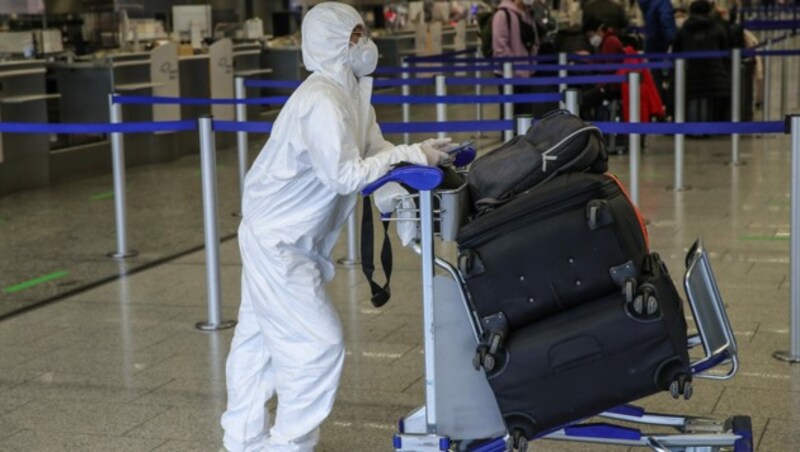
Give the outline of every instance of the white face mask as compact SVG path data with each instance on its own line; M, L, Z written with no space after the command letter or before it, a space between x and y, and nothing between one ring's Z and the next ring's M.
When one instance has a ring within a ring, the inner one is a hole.
M595 48L599 48L602 42L602 38L600 35L594 34L596 35L592 35L589 39L590 45Z
M534 4L534 0L522 0L523 4L527 6L533 6Z
M357 43L349 47L349 61L354 74L357 78L371 74L377 67L379 53L377 47L373 41L365 37L361 37Z

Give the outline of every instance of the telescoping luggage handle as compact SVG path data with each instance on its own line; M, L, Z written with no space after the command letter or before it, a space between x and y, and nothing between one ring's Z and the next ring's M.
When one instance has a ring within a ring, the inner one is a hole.
M390 282L392 270L392 254L391 243L388 237L388 222L383 222L384 238L381 253L381 263L386 279L385 285L381 286L373 280L374 270L374 236L372 224L372 206L368 196L387 183L396 182L418 191L432 190L441 184L444 174L439 168L414 165L408 165L395 168L385 175L367 186L361 191L364 197L361 242L361 249L362 269L370 285L372 296L371 301L375 307L379 307L388 302L391 296L390 287Z

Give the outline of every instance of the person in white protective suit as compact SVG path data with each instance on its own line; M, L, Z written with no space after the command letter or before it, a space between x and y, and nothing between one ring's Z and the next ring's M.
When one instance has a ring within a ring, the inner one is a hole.
M361 17L351 6L327 1L310 9L302 24L302 52L304 65L311 73L285 104L274 125L273 132L246 178L239 238L243 266L241 307L226 367L228 406L221 419L225 448L230 451L312 451L318 439L318 427L332 410L345 354L340 321L323 287L335 275L331 254L340 229L355 206L358 191L387 172L395 164L403 161L434 166L446 158L447 140L428 140L420 144L395 146L383 139L370 103L372 80L368 76L376 67L378 55L376 46L368 37ZM276 392L278 400L277 417L271 429L265 404Z

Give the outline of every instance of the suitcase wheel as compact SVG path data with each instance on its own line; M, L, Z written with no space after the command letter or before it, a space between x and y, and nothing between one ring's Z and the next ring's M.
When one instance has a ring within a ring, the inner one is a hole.
M486 372L490 372L494 370L496 363L494 356L491 354L486 354L483 359L483 366L486 371Z
M638 317L649 317L658 313L658 301L655 289L651 284L643 284L639 290L639 293L634 296L632 303L629 304L633 314Z
M513 442L512 444L514 448L517 452L526 452L528 448L528 439L524 436L524 432L520 429L514 429L512 438Z
M476 352L473 359L473 366L476 371L481 369L482 365L483 367L485 357L488 352L488 345L482 344L477 347Z
M476 370L480 370L482 366L482 368L488 373L494 370L496 364L496 360L494 356L490 351L489 347L484 344L479 345L473 358L473 366Z
M670 385L670 393L674 399L678 399L682 394L685 400L689 400L693 394L693 386L690 377L686 373L681 373Z
M636 283L635 279L626 279L623 286L623 291L625 298L626 303L631 303L633 302L636 290Z

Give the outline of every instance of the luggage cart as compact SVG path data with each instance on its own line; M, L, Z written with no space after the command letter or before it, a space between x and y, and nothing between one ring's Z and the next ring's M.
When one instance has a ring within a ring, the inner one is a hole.
M465 283L456 266L434 254L434 235L446 241L454 241L459 228L466 218L467 207L466 184L456 190L434 191L442 179L442 170L430 167L407 166L397 168L364 189L365 197L387 182L399 182L419 191L419 203L411 221L419 221L419 236L412 249L421 256L425 370L425 404L399 420L398 431L392 440L396 452L458 451L498 452L527 449L527 440L508 436L493 394L483 372L474 370L472 360L482 333L480 324L471 310ZM753 451L751 419L747 416L736 416L726 419L652 413L634 405L622 405L596 416L609 422L579 420L535 438L601 444L645 447L655 451L718 452L725 451L744 452ZM707 252L698 238L687 255L683 285L698 333L688 339L688 348L702 348L702 358L692 360L691 369L696 378L723 380L733 379L738 370L737 345L716 283ZM669 428L670 433L647 433L640 429L611 423L615 421ZM434 197L439 199L439 208L434 210ZM434 221L440 225L435 235Z

